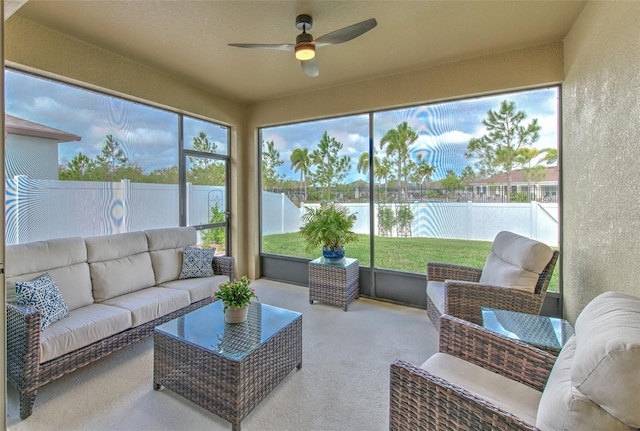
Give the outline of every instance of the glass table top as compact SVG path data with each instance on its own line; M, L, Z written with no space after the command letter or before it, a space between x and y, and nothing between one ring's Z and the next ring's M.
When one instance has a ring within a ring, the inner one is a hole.
M344 257L344 263L336 264L330 263L326 263L324 257L320 257L310 262L312 264L317 265L321 265L330 267L341 268L345 268L357 261L357 259Z
M560 350L566 342L574 333L574 329L566 320L562 319L516 312L485 307L481 307L483 322L483 326L488 329L512 338L534 345Z
M191 312L183 316L158 326L156 330L220 355L230 360L239 361L243 359L259 346L301 316L300 313L256 302L250 304L246 321L242 323L225 323L224 318L222 301L219 300L211 304Z

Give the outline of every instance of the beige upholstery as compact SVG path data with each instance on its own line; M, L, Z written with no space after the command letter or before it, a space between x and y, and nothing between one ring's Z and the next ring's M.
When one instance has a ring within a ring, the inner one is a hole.
M538 391L518 382L479 367L457 357L442 353L436 353L423 364L421 368L450 382L492 403L528 423L535 423L536 409L542 394Z
M440 281L428 281L427 286L427 294L430 299L441 315L445 313L445 309L444 282Z
M104 305L109 305L131 311L132 327L138 326L145 323L189 305L190 301L188 292L160 287L150 287L110 299L103 302Z
M497 234L493 242L479 281L480 284L484 284L509 287L533 293L540 274L549 262L553 254L552 249L543 243L506 231Z
M220 284L229 281L229 277L225 275L215 275L211 277L192 278L169 281L160 284L159 287L165 287L177 290L183 290L189 292L191 303L196 302L211 296L217 291Z
M640 428L640 298L619 292L607 292L596 297L583 310L575 322L575 333L563 347L557 358L532 346L496 333L468 321L448 315L441 317L440 352L434 355L421 366L421 370L401 360L392 363L390 429L428 430L433 429L538 429L544 431L600 430L615 431L630 431Z
M155 284L159 285L165 282L178 279L182 268L183 254L183 247L189 245L195 245L197 242L196 230L192 227L183 227L179 228L154 229L145 231L147 238L151 261L155 277Z
M131 313L126 310L101 304L93 304L70 312L69 316L50 325L45 331L41 332L40 341L41 346L40 363L59 357L66 353L88 345L102 339L125 330L131 327Z
M16 302L15 289L15 283L21 281L31 281L36 279L47 272L51 275L63 296L70 311L94 303L85 243L83 239L74 237L20 244L7 246L5 272L6 290L6 302Z

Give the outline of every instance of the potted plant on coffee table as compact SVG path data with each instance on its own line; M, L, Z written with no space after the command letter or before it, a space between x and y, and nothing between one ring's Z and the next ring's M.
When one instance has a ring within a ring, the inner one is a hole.
M312 251L321 245L323 248L323 256L326 263L335 264L341 264L344 262L345 250L344 246L350 243L357 242L358 238L355 232L352 231L356 218L356 214L349 214L349 209L334 202L327 203L323 203L317 208L307 207L302 218L304 225L300 228L299 232L306 243L307 251Z
M220 285L219 290L214 293L214 297L223 301L223 309L225 316L226 323L240 323L246 320L249 306L252 298L258 299L254 289L249 287L251 281L244 275L240 280L231 280Z

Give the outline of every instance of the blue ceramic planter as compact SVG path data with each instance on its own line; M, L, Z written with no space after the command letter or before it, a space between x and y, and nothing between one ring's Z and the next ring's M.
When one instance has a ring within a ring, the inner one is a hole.
M325 263L332 264L340 264L344 263L345 253L345 247L335 248L331 248L323 247L323 255Z

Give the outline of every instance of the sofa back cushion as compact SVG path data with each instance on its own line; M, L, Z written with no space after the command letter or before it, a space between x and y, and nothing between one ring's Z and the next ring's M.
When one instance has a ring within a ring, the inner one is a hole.
M619 292L607 292L598 296L585 307L578 317L575 324L576 350L574 362L571 369L571 380L574 387L613 416L633 428L640 428L640 298Z
M553 256L553 250L544 243L510 232L503 231L498 233L493 242L479 281L482 284L486 284L509 287L524 290L533 294L539 277Z
M576 347L575 336L572 336L562 349L556 361L549 377L538 406L538 410L535 424L537 428L543 431L601 430L616 431L631 431L632 429L606 412L606 411L589 399L572 385L570 375L571 367L574 360Z
M96 302L101 302L108 299L155 285L155 281L146 236L143 232L126 233L85 238L87 250L87 260L89 264L93 289L93 295Z
M176 228L168 228L147 230L144 232L147 238L151 261L155 277L156 284L160 284L166 282L178 279L183 265L183 247L191 245L195 245L197 241L196 229L193 227L180 227Z
M15 289L15 283L21 281L32 281L37 279L45 273L49 273L58 287L70 311L93 303L92 286L87 258L87 251L84 240L77 237L34 242L6 246L6 264L5 275L7 298L7 302L16 302Z

